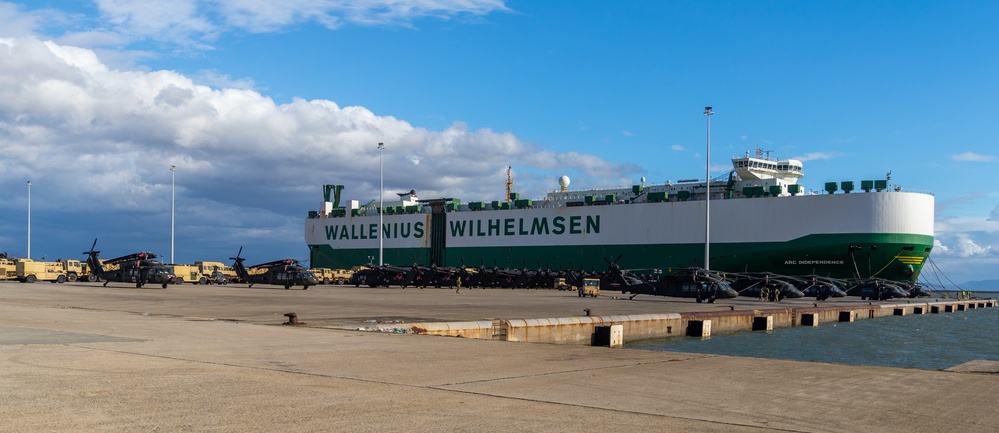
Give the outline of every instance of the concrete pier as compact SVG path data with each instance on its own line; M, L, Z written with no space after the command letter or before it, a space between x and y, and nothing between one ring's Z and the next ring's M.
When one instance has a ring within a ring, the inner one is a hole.
M0 283L0 432L293 431L410 432L453 431L616 431L639 432L723 431L750 432L779 431L995 431L999 425L998 374L992 364L974 364L948 372L647 351L579 345L528 344L505 341L497 321L544 317L569 317L587 307L603 318L677 314L681 320L711 320L714 333L719 322L741 323L748 330L754 317L773 315L775 324L793 322L813 301L783 304L778 308L742 300L708 305L666 298L626 300L580 298L555 291L468 290L370 289L320 287L307 291L287 291L280 287L198 286L138 289L122 285ZM409 329L416 323L464 323L489 339L414 335ZM815 310L821 323L840 317L836 307L891 316L895 306L849 300ZM292 311L305 326L282 326ZM732 314L744 309L753 314L747 319ZM963 314L995 314L980 310Z
M876 304L865 301L858 307L855 302L846 301L833 305L792 307L789 301L786 308L772 308L776 305L764 305L759 309L736 309L682 313L630 315L594 316L535 319L493 320L491 327L482 322L416 323L412 328L415 333L524 342L555 344L590 344L596 327L614 324L622 324L625 341L682 336L708 337L712 334L775 329L796 326L818 327L822 323L852 322L859 318L866 319L922 313L927 310L951 313L965 310L967 305L994 305L994 301L963 300L951 301L931 301L907 302L903 304L887 302Z

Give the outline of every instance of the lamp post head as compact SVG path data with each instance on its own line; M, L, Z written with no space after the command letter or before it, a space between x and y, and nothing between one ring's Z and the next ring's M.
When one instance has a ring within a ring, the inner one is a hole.
M29 181L31 180L27 181L27 186L30 187L31 185L31 181Z
M176 170L176 166L175 165L171 165L170 168L171 171L175 171Z
M384 144L382 143L378 143L378 149L380 150L384 150Z
M712 107L708 106L706 106L704 111L704 115L709 116L713 114Z

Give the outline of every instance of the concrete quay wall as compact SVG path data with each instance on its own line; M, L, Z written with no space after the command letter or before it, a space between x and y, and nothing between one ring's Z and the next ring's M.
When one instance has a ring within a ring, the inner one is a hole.
M818 326L822 324L904 315L946 313L981 308L996 307L996 300L990 300L912 301L862 306L821 306L786 308L750 309L707 312L594 316L576 316L560 318L522 319L501 319L461 322L413 323L411 329L414 333L480 339L553 344L592 345L597 326L622 325L624 342L689 335L706 336L712 333L730 333L757 330L768 330L798 326Z

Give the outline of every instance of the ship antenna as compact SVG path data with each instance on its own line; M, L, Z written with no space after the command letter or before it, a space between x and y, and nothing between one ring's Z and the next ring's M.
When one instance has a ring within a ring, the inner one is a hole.
M512 175L512 167L508 166L507 172L506 189L506 202L510 203L511 198L513 182Z

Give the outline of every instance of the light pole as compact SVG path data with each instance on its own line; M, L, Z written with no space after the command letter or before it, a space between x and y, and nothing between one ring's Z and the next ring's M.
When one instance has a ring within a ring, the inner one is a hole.
M380 156L379 173L379 179L380 183L379 188L379 226L378 230L379 248L379 266L383 266L384 262L383 251L383 209L384 211L383 202L383 153L385 148L383 143L378 143L378 148Z
M30 192L31 182L30 179L27 183L27 257L25 258L31 259L31 197Z
M704 266L706 271L710 269L710 191L710 116L713 115L712 107L708 106L704 111L707 121L707 130L706 173L705 218L705 247Z
M171 265L175 263L174 259L175 219L175 174L176 168L175 164L170 166L171 176L171 237L170 260Z

